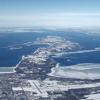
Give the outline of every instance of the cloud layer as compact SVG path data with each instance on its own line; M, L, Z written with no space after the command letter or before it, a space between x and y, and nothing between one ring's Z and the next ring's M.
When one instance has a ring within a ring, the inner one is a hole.
M35 14L30 14L26 15L28 14L10 15L11 14L7 15L1 15L0 18L0 26L57 26L61 27L59 26L64 27L82 26L86 27L84 26L100 26L100 13L37 13Z

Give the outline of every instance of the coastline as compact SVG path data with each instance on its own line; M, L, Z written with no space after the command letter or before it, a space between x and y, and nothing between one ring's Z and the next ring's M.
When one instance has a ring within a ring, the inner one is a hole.
M22 56L21 60L18 62L18 64L17 64L13 67L0 67L0 74L5 74L8 73L6 74L11 73L15 73L15 71L16 73L15 68L17 68L19 64L24 58L26 56Z
M16 71L15 72L15 67L0 67L0 74L2 74L6 73L4 74L9 73L15 73Z

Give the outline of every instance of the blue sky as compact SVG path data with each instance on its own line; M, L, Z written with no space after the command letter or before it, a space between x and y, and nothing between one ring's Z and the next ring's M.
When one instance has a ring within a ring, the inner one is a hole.
M0 0L0 24L1 28L3 26L61 26L65 27L74 26L100 26L100 0Z

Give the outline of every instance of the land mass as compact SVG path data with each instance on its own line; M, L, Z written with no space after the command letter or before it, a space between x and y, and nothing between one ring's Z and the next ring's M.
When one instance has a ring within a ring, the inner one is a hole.
M98 94L100 97L100 79L94 79L88 78L82 79L79 77L73 78L75 77L66 77L58 76L55 74L52 74L54 70L53 70L55 67L55 73L57 73L59 70L59 63L56 63L54 59L52 58L55 56L61 56L67 53L76 52L76 50L80 51L81 50L81 46L77 43L74 43L72 42L57 36L48 36L45 38L39 38L33 43L36 44L47 44L48 46L44 48L39 48L31 55L23 56L21 60L16 66L13 73L1 73L0 76L0 100L88 100L97 96ZM98 99L98 98L94 100L98 100L100 99L100 98ZM75 75L77 76L77 72ZM92 98L91 96L92 94Z

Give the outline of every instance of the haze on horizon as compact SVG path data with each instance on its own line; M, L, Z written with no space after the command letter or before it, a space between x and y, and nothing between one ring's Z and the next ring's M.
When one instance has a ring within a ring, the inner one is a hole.
M19 27L20 26L26 27L35 26L48 26L65 27L72 27L76 26L81 27L100 26L100 0L0 0L0 27L15 26Z

